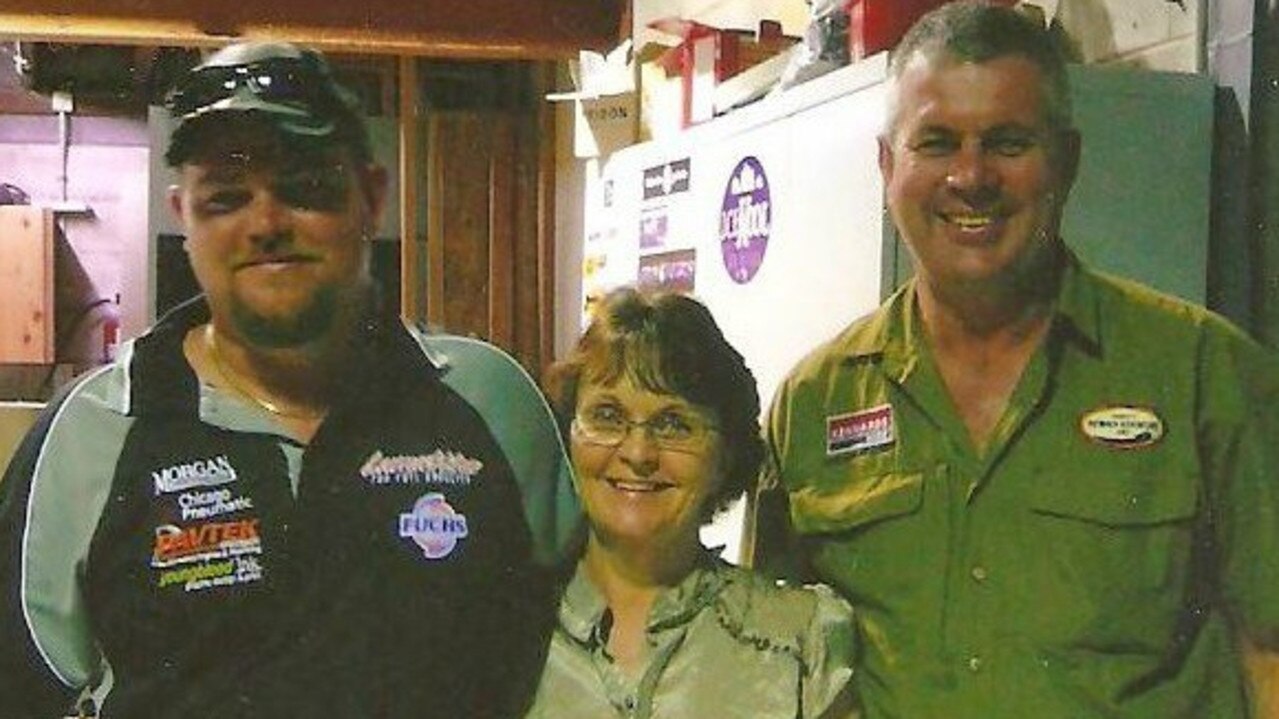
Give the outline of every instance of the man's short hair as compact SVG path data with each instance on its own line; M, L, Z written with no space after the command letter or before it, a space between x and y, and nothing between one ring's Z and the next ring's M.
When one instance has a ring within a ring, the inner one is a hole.
M214 136L224 129L227 121L260 121L280 134L283 139L332 144L349 148L360 163L372 160L368 132L358 98L336 80L327 61L319 52L282 42L244 42L222 48L177 80L165 103L176 123L165 159L174 168L190 160Z
M951 59L962 62L981 63L1008 56L1024 57L1036 65L1042 73L1045 111L1050 127L1059 130L1073 129L1071 97L1065 56L1059 43L1040 20L1012 8L986 0L962 0L944 5L926 14L913 25L892 53L889 70L890 83L896 82L916 55L921 55L930 60ZM896 119L895 99L891 93L887 130L891 131Z

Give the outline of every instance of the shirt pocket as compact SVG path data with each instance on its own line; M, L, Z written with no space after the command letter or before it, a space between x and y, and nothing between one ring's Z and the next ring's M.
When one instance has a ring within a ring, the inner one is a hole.
M1198 476L1188 472L1167 472L1159 469L1095 470L1084 468L1077 474L1048 477L1038 483L1031 495L1031 509L1038 514L1117 529L1150 527L1187 522L1197 516L1199 503Z
M896 471L868 476L849 475L846 481L827 488L805 487L791 492L791 517L794 530L801 534L825 534L854 530L915 513L922 503L924 474L920 472L905 472Z
M1120 644L1129 638L1102 628L1101 618L1109 628L1146 627L1145 636L1171 631L1177 622L1194 575L1195 535L1200 515L1199 477L1193 472L1158 465L1118 468L1088 467L1082 462L1068 475L1066 466L1052 476L1041 477L1031 492L1028 537L1034 537L1036 560L1027 564L1033 590L1074 605L1078 610L1067 615L1093 626L1089 637L1103 644L1109 638Z
M791 522L802 549L816 574L848 595L870 601L919 592L930 584L929 576L935 573L936 543L944 540L945 532L930 532L923 510L927 473L920 471L889 471L866 475L846 472L842 484L830 482L820 488L810 487L791 492Z

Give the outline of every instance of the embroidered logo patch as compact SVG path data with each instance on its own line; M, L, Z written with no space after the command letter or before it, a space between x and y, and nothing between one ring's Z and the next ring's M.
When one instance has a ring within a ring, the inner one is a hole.
M468 457L462 453L438 450L428 455L386 455L380 450L374 452L361 467L360 473L367 483L377 486L394 484L405 485L420 484L469 485L484 466L482 462Z
M208 519L227 514L251 510L254 506L251 497L234 495L230 489L222 488L207 490L196 490L185 492L178 496L177 500L182 520L187 521Z
M184 527L168 524L156 527L154 531L154 542L151 566L157 568L244 555L261 553L261 542L258 530L259 519L254 518L225 522L210 522Z
M152 472L156 495L185 491L193 488L219 486L235 481L239 476L226 455L220 455L212 458L194 460L160 469Z
M852 413L826 417L826 452L828 456L861 453L890 446L895 442L895 433L893 409L889 403L872 408Z
M455 511L441 493L427 493L416 501L411 512L399 514L398 532L400 537L410 539L418 545L427 559L433 560L445 558L454 550L459 540L468 537L467 517Z
M165 524L155 528L151 566L159 571L155 579L157 587L162 588L177 586L189 593L213 588L239 585L260 581L263 577L263 568L259 560L262 550L258 518L243 520L205 523L188 526Z
M1080 429L1087 438L1099 444L1110 447L1124 449L1133 449L1151 446L1160 441L1165 431L1163 420L1153 411L1145 408L1126 406L1113 406L1100 408L1087 413L1080 419Z
M180 567L161 572L157 581L157 587L181 586L185 592L196 592L214 587L239 585L262 580L263 569L257 557L253 556L241 556L225 560L204 562Z

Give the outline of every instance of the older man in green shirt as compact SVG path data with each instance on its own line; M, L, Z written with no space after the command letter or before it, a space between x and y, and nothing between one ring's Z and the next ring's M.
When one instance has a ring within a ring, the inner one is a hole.
M891 216L913 255L916 277L878 309L805 358L778 390L767 429L773 460L757 496L755 559L765 569L807 572L835 586L856 606L865 647L864 666L854 675L869 717L1139 717L1151 719L1270 716L1279 634L1279 368L1273 356L1210 312L1080 265L1058 236L1062 209L1075 175L1081 141L1072 126L1064 63L1040 23L991 3L961 2L926 15L905 38L891 62L888 119L879 154Z

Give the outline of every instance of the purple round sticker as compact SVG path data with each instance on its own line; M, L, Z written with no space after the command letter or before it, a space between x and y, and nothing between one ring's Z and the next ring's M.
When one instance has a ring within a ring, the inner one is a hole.
M768 181L761 163L754 156L747 156L738 163L731 174L723 198L719 228L719 234L725 266L731 278L739 284L745 284L753 278L761 266L771 231L771 205Z

